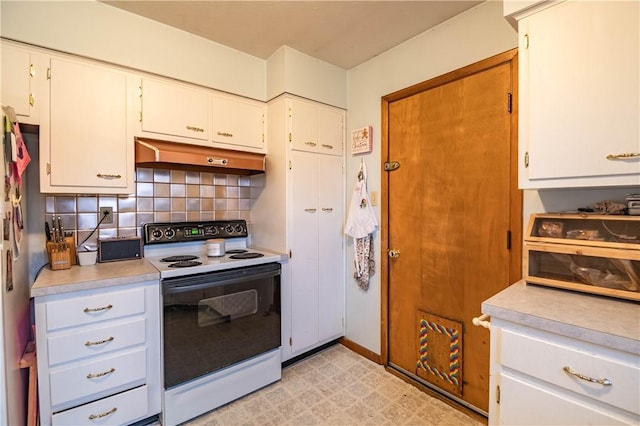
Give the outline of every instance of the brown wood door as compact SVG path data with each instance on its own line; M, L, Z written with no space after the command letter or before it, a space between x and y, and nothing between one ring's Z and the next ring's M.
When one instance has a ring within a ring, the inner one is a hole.
M418 377L434 386L484 412L488 411L489 383L489 331L472 325L472 317L480 315L481 302L519 279L521 275L521 195L517 188L517 118L513 107L516 103L516 51L511 51L383 98L383 149L390 161L399 161L400 167L383 175L383 250L398 250L395 257L383 256L383 276L388 277L387 293L383 293L387 331L387 353L382 353L389 365L414 378Z

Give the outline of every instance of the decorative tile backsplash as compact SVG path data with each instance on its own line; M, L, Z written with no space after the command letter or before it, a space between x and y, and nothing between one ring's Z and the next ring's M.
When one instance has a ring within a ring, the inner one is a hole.
M60 217L65 230L77 233L77 243L82 243L96 226L101 217L99 207L109 207L113 208L113 223L102 223L97 231L85 244L95 245L98 238L121 237L140 235L140 226L146 222L162 222L240 219L250 220L251 198L251 179L247 176L230 175L191 171L138 168L136 176L136 194L127 196L105 195L58 195L46 197L46 219L50 224L53 217Z

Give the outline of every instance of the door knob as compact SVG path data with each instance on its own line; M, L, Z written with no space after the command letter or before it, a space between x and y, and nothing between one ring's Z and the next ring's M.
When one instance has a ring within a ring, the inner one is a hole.
M398 258L400 255L400 251L396 249L392 249L388 250L388 256L392 258Z

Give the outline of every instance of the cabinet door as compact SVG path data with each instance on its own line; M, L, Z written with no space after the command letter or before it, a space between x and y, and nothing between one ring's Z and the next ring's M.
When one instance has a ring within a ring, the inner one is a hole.
M318 106L318 152L321 153L339 156L343 156L344 130L344 112L341 110L324 106Z
M344 335L344 324L343 320L345 299L344 276L344 248L343 219L344 215L343 174L343 158L331 155L318 155L319 168L318 187L319 206L318 235L319 257L318 269L319 281L318 297L319 303L319 340L326 340Z
M118 71L88 63L52 57L49 102L50 111L41 134L41 162L49 163L41 173L41 192L112 193L127 193L133 191L133 141L127 126L127 74Z
M142 78L141 130L145 133L150 133L188 138L206 144L209 138L209 93L203 90L198 90L185 85L180 85L168 82L146 78Z
M640 37L639 28L640 4L636 2L591 2L569 1L543 10L520 21L520 144L525 149L522 167L521 187L595 186L599 183L609 185L640 184L640 159L616 158L614 156L640 152L640 103L638 95L640 91ZM528 160L528 167L523 163Z
M33 119L28 119L24 120L24 117L32 117L34 111L35 99L32 86L35 73L35 67L32 60L32 54L30 51L2 43L2 57L1 70L2 78L1 82L2 86L2 105L7 105L13 107L20 121L25 121L33 124Z
M265 108L262 103L245 99L217 95L213 95L212 98L212 142L228 145L236 149L249 148L260 151L264 151L264 114Z
M318 326L319 316L318 289L318 168L317 154L293 151L292 156L291 181L291 250L292 254L291 263L291 289L292 305L291 314L292 352L295 353L311 347L318 342Z
M289 108L290 124L290 133L289 138L291 145L291 149L312 152L318 152L319 141L318 138L318 114L316 104L307 101L303 101L296 99L291 99Z

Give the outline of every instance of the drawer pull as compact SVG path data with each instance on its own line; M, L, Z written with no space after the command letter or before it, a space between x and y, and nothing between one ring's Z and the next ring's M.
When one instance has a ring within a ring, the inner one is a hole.
M109 304L109 305L103 307L95 308L86 308L83 310L85 313L102 311L104 310L108 310L113 308L113 305Z
M99 173L96 175L98 178L107 179L120 179L122 176L119 174L105 174Z
M323 147L327 149L333 149L333 145L326 144L322 144L322 148Z
M322 208L322 211L325 212L329 212L329 213L333 211L333 208Z
M306 212L310 213L314 213L318 210L315 208L308 208L303 210Z
M315 147L317 144L316 143L311 141L306 141L308 142L304 142L304 144L310 146Z
M585 375L576 372L572 370L569 366L562 367L565 372L578 378L583 380L599 384L605 386L612 386L613 383L608 379L607 378L601 379L595 379Z
M472 318L472 323L474 326L478 326L483 327L489 329L491 327L489 319L490 319L490 316L486 314L483 314L478 317L476 317Z
M99 378L112 373L115 372L115 368L112 368L108 370L100 373L90 373L86 375L87 379Z
M188 130L196 132L204 132L204 130L205 129L194 126L187 125L186 128Z
M233 137L233 134L228 132L217 132L217 135L227 137Z
M114 340L114 338L115 337L111 336L109 338L94 342L88 341L85 344L85 346L90 346L99 345L110 342Z
M623 153L619 154L610 154L606 156L606 160L610 160L627 159L640 157L640 153Z
M92 414L87 418L90 420L98 419L104 417L105 417L116 412L117 410L117 408L115 407L110 410L106 412L98 414Z

